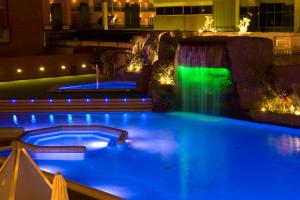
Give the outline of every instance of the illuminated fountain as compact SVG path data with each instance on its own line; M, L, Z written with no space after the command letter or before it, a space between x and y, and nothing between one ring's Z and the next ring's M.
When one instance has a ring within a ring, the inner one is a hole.
M176 60L176 79L175 88L176 100L180 110L187 112L197 112L206 114L219 115L223 114L226 110L227 98L232 84L231 77L231 73L228 68L229 64L226 49L226 41L221 37L212 39L211 38L201 39L196 38L196 41L185 41L181 43L177 51Z

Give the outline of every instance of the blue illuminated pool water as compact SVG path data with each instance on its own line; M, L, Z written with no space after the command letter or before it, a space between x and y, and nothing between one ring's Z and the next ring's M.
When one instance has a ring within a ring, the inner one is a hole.
M66 90L64 91L73 90L132 90L136 89L136 82L130 81L107 81L103 82L99 82L98 88L96 83L78 84L74 85L70 85L62 86L58 87L59 90Z
M106 137L102 132L98 131L79 131L73 130L75 131L51 131L48 133L32 135L26 135L21 138L24 142L39 146L85 146L88 150L97 149L103 148L109 145L110 140L115 140L114 143L116 143L116 139L110 138L111 137Z
M54 173L60 171L69 179L134 200L161 199L166 200L189 199L193 200L204 199L214 199L246 200L261 199L280 200L297 199L300 182L300 130L275 126L259 124L217 117L213 117L183 113L168 113L164 114L146 113L97 113L93 114L77 113L30 113L26 114L0 114L1 126L23 126L27 129L33 129L56 125L71 124L90 124L111 126L129 131L129 141L123 146L115 146L88 150L83 159L63 160L35 160L42 169ZM31 119L33 114L35 120Z

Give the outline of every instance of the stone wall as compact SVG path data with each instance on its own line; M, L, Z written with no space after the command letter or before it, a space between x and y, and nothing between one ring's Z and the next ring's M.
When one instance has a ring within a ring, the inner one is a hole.
M300 80L299 76L300 72L300 64L297 65L275 66L272 69L271 73L272 77L271 82L272 87L280 91L287 91L288 93L295 92L299 97L300 95Z
M245 37L234 37L228 41L227 46L230 60L231 64L232 78L236 86L236 89L239 97L240 107L243 110L248 110L254 107L256 102L260 100L264 94L264 81L267 81L268 77L268 71L272 68L273 64L273 45L271 40L263 38Z

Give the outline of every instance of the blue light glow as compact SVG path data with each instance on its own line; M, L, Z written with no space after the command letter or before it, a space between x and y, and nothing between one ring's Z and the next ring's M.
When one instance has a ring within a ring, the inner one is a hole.
M31 98L30 103L35 103L35 101L36 100L32 99Z
M51 103L53 102L53 99L48 99L48 102Z
M33 113L31 116L31 123L35 124L36 122L36 117Z
M85 102L89 103L90 101L91 103L91 99L87 98L86 100L85 98Z
M107 99L108 98L104 99L105 103L108 103L110 101Z
M142 98L142 102L145 102L147 100L144 98Z
M49 116L49 120L51 124L55 123L53 114L50 114Z
M103 81L105 82L96 83L78 84L75 85L61 86L57 89L62 90L94 90L98 89L103 90L121 90L119 91L128 90L132 90L136 89L136 82L132 81Z
M128 102L128 100L129 99L125 98L124 97L123 102L127 103L125 102Z
M35 160L59 160L66 161L66 160L70 161L79 160L83 160L84 158L84 153L35 153ZM51 169L49 169L49 170L51 173ZM46 169L41 168L44 170Z
M124 122L127 122L128 120L128 115L129 114L125 113L124 112L123 117Z
M86 120L87 124L91 124L92 121L91 114L86 114Z
M67 115L68 123L71 124L73 123L73 119L71 114L69 114Z
M18 120L16 115L14 113L13 117L13 121L15 125L18 125Z
M103 116L105 116L105 124L109 124L110 119L110 115L107 113Z
M12 99L11 102L11 103L15 104L16 103L16 99Z
M68 100L67 98L67 102L70 103L73 101L69 98Z

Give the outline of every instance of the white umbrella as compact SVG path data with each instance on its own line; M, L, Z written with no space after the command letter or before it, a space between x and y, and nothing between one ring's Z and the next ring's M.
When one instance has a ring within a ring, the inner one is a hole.
M3 165L0 170L0 200L33 200L50 199L52 186L48 180L29 155L25 149L17 144L13 149L9 156Z
M52 191L51 200L69 200L68 195L67 189L67 185L65 180L62 175L63 174L57 173L54 178L52 186Z

